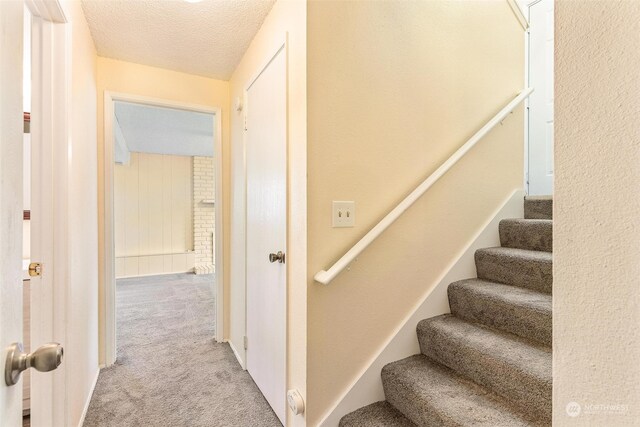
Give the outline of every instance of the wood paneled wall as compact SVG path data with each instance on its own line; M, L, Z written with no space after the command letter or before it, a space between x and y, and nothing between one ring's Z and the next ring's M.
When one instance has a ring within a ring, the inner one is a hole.
M189 255L193 250L192 183L192 157L143 153L131 153L131 162L127 165L115 165L114 182L114 197L116 276L119 277L187 271L193 268L189 261L194 257ZM154 263L154 268L148 267L150 261L157 259L168 260L161 263ZM181 262L174 263L173 258Z

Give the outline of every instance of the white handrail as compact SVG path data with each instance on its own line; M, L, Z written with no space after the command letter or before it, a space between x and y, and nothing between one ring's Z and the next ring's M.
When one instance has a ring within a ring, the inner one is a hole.
M321 270L314 277L315 281L327 285L343 270L350 264L378 237L410 207L441 177L454 165L493 128L502 121L522 102L533 92L533 88L527 88L510 102L477 132L435 171L403 200L376 225L328 270Z

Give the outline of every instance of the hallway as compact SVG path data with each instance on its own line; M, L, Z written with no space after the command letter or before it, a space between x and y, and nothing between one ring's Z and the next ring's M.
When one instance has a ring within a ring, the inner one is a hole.
M215 299L211 291L212 275L177 274L162 276L154 276L117 280L117 330L118 358L115 365L102 370L84 423L84 427L133 426L280 426L279 421L246 371L242 370L228 345L214 342L215 320Z

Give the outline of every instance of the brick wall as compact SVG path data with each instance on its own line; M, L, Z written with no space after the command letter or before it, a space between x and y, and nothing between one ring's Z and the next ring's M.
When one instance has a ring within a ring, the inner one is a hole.
M193 159L193 221L195 261L195 270L196 274L208 273L214 273L214 239L213 234L215 231L215 214L213 201L215 197L214 188L214 161L213 157L203 157L195 156Z

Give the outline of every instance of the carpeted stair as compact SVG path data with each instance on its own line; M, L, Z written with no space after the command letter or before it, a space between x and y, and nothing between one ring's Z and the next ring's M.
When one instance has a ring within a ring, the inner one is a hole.
M552 365L552 197L526 197L524 203L525 219L507 219L500 222L499 229L501 247L477 250L475 257L478 278L459 281L449 285L448 292L451 313L423 320L416 327L421 354L388 364L382 369L382 379L386 400L369 405L344 416L340 422L340 427L477 426L505 427L518 426L551 426Z

